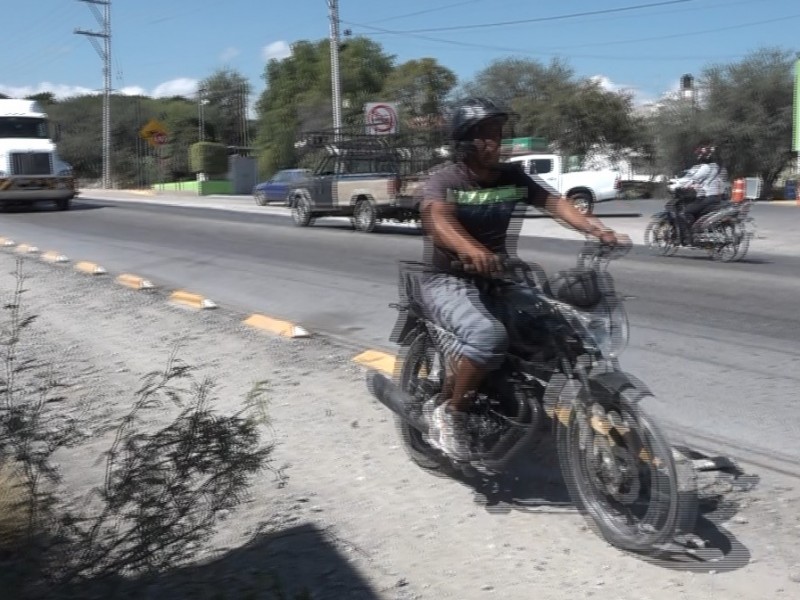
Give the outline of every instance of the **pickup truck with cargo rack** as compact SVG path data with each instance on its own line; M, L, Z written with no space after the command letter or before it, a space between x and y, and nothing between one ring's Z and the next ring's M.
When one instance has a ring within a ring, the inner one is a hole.
M293 220L297 226L310 226L316 218L331 216L349 217L355 229L362 232L372 232L379 221L419 222L419 198L416 193L420 182L424 179L431 162L419 159L420 152L412 148L398 148L390 141L374 135L350 136L339 138L330 133L307 134L296 146L322 154L316 167L311 173L292 183L288 196Z

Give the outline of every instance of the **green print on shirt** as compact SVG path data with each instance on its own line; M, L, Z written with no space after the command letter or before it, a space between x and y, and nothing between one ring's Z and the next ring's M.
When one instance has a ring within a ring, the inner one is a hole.
M492 204L522 200L525 196L527 192L526 188L515 186L502 186L502 187L480 190L471 191L455 190L448 190L449 199L453 200L460 205L481 205Z

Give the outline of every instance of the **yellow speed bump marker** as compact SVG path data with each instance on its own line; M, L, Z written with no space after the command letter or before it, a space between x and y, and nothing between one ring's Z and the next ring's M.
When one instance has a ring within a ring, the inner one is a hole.
M35 246L23 243L16 247L16 252L21 254L26 253L35 253L40 250Z
M141 277L131 274L121 274L116 279L118 283L127 287L138 290L151 289L155 287L153 283Z
M381 371L390 375L394 375L396 357L384 352L372 350L367 350L356 356L352 360L357 363L369 368Z
M47 251L41 255L42 260L46 262L57 263L64 263L69 261L68 257L64 255L54 251Z
M175 303L199 309L210 309L217 308L217 305L211 300L199 294L181 290L176 290L170 296L170 300Z
M105 268L95 263L86 261L80 261L75 265L75 269L81 272L94 275L99 275L107 273Z
M244 324L259 329L284 337L294 338L309 337L310 333L306 329L301 326L285 321L258 314L253 314L244 321Z

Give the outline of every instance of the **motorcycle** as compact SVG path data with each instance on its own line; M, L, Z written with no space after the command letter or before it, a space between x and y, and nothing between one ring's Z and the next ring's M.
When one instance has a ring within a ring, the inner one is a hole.
M418 466L442 476L502 475L512 458L533 449L549 431L553 433L559 467L573 503L596 533L617 547L645 554L658 553L670 547L690 545L698 509L694 466L689 458L673 449L661 427L645 412L641 401L653 395L644 383L622 370L618 359L628 343L629 327L623 296L617 293L607 268L611 261L631 249L587 242L579 254L577 267L560 271L548 279L540 265L505 257L502 275L482 280L488 293L500 293L511 283L523 284L532 292L527 301L509 304L507 324L510 344L503 366L486 376L469 411L469 435L473 458L467 463L457 462L426 442L434 396L445 388L449 375L446 334L425 316L419 296L420 276L425 272L422 263L401 260L399 278L400 302L391 306L400 311L390 340L401 346L393 377L371 370L366 381L371 394L393 412L406 453ZM454 268L465 268L455 261Z
M755 221L749 214L752 203L748 198L736 204L725 199L720 207L699 217L690 227L690 232L686 232L685 204L693 198L691 190L680 188L675 191L675 198L667 203L664 210L653 215L645 231L644 240L647 247L655 253L664 256L672 256L683 246L688 248L706 251L711 259L726 262L738 261L744 258L749 249L751 240L755 233Z

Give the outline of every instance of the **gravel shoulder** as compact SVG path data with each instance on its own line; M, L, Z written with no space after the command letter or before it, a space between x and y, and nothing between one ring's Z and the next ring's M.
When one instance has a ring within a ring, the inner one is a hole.
M368 599L597 598L664 600L678 598L741 600L797 597L800 584L800 513L796 480L748 469L761 479L753 491L740 491L728 481L706 489L706 494L721 493L719 501L708 504L703 535L722 551L723 559L691 568L685 564L653 563L622 553L601 541L570 508L551 505L567 502L560 480L547 459L539 466L520 464L517 475L491 485L468 484L427 475L405 458L388 411L369 397L364 385L363 369L351 362L353 350L322 338L287 340L246 328L237 314L221 309L200 312L170 305L163 294L129 290L102 276L91 277L68 268L25 259L27 310L39 316L24 344L41 360L51 363L63 380L77 385L63 403L63 414L77 414L88 399L92 401L85 425L88 441L59 458L69 493L84 492L102 480L102 466L91 466L109 442L90 435L104 423L115 423L128 408L142 376L164 366L176 343L181 343L180 357L217 381L217 407L225 413L240 410L243 397L255 381L268 380L271 419L277 446L272 458L288 478L281 487L269 472L255 482L248 502L224 521L202 565L165 575L159 584L173 588L168 597L206 597L210 588L222 586L233 598L265 597L265 587L251 597L237 593L239 586L256 585L273 569L291 586L307 585L314 599ZM5 296L13 287L14 256L0 254L0 288ZM265 523L280 532L272 540L251 535Z

